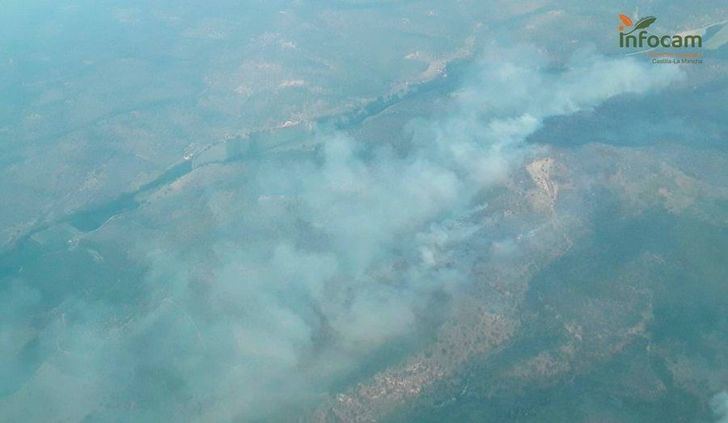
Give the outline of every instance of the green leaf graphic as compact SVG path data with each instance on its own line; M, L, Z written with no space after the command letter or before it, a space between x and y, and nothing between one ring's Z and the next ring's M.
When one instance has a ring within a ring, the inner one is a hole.
M625 34L631 34L631 33L637 30L645 29L649 27L650 25L656 21L656 17L650 16L642 18L635 24L635 27L629 32Z

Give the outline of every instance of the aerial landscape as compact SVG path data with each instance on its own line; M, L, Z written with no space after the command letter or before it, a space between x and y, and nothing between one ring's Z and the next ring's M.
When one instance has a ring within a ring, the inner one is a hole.
M728 422L728 5L718 1L581 2L568 0L275 0L269 1L9 0L0 15L0 422Z

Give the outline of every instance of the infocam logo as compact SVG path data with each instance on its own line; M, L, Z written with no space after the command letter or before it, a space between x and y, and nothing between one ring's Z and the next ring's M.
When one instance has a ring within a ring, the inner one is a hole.
M649 34L647 30L657 19L653 15L639 19L634 25L632 19L628 16L623 14L619 14L620 24L618 28L619 32L619 46L622 48L646 48L644 47L655 48L659 47L666 48L702 48L702 37L699 35L655 35Z

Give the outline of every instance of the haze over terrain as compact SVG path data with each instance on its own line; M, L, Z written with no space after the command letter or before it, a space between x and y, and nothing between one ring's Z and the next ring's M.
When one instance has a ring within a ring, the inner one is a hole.
M644 2L373 0L303 1L9 1L0 10L0 370L0 421L259 421L728 422L728 211L727 8L718 1ZM650 32L702 34L702 64L655 64L648 52L618 48L618 14L658 17Z

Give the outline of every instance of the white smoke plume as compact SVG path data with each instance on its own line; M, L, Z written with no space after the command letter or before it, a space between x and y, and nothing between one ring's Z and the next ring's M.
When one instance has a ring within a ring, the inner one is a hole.
M314 402L328 391L331 382L355 369L359 358L413 331L430 294L437 289L451 290L466 281L463 266L439 267L450 246L471 235L474 229L462 223L479 191L502 182L528 149L525 139L539 129L546 118L592 108L612 97L662 88L681 77L677 67L648 65L629 58L606 58L587 52L577 53L564 69L550 69L546 59L530 48L495 51L476 65L474 76L457 92L449 115L410 123L414 138L407 154L396 154L382 142L375 147L355 142L347 133L322 133L323 149L317 157L254 160L245 165L244 175L218 193L213 186L205 195L205 209L217 227L209 242L181 247L165 243L162 236L137 247L148 263L142 305L101 305L78 300L65 303L73 319L49 323L41 335L44 366L23 388L0 402L0 411L7 416L21 416L34 398L44 397L44 409L34 411L38 417L79 418L120 411L141 420L190 417L219 421L241 418L265 418L282 406ZM126 307L134 311L126 321L111 323ZM32 289L18 285L27 301L34 300ZM13 330L12 320L1 325L3 337Z

